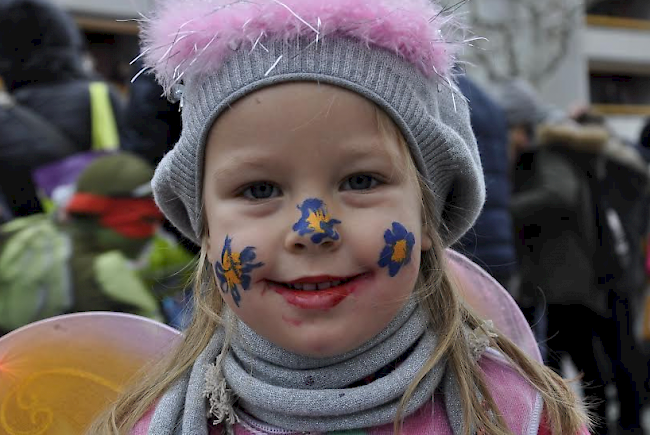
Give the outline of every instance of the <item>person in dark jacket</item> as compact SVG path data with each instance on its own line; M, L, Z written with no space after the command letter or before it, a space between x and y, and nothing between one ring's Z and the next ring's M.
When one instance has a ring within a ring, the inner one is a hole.
M65 11L45 0L3 0L0 4L0 74L11 97L12 103L0 108L0 188L4 193L15 216L24 216L41 211L41 206L31 178L31 171L42 165L90 148L91 144L91 111L89 85L94 79L83 67L83 39L75 23ZM122 105L116 94L111 92L110 97L114 116L119 130L122 117Z
M641 131L639 139L639 145L645 149L650 150L650 118L647 118Z
M560 125L541 127L536 148L520 157L515 173L515 184L517 188L512 200L511 208L520 246L522 293L536 307L546 307L548 364L561 372L562 356L568 354L583 376L582 380L588 396L595 400L594 413L602 420L597 434L607 434L607 397L605 391L607 377L599 365L594 341L605 339L607 327L607 295L596 288L596 273L592 259L599 243L589 178L595 176L596 145L603 146L607 139L606 132L599 138L592 137L592 133L583 129Z
M171 150L180 137L181 125L181 117L179 102L170 102L163 95L163 88L157 83L152 73L145 73L138 75L142 68L141 62L135 62L132 75L137 77L129 87L129 98L126 106L124 124L124 134L123 149L134 153L147 160L153 165L157 165L164 155Z
M511 209L525 254L522 258L521 272L525 288L539 288L543 293L547 309L548 329L549 364L560 370L560 356L567 353L583 375L582 379L587 394L597 400L594 411L601 419L600 435L607 432L605 385L608 381L607 369L612 363L621 411L618 424L623 433L642 433L640 426L640 393L634 378L637 370L630 365L629 351L634 347L629 343L633 334L629 327L629 297L622 289L632 292L642 285L635 270L643 270L628 264L617 276L607 276L605 269L616 261L614 249L604 248L602 225L608 225L611 210L618 210L620 227L626 235L627 250L633 251L640 243L640 235L647 225L633 218L640 215L635 209L642 205L640 194L648 184L648 171L635 149L612 138L605 128L567 123L560 125L544 125L538 128L536 149L520 160L516 173L518 191L513 197ZM608 197L610 209L603 209L602 192ZM603 179L602 171L607 171Z
M465 76L460 76L458 82L459 87L469 102L472 128L476 136L485 176L487 193L485 205L474 226L455 247L485 269L510 292L516 291L515 282L517 267L511 216L509 208L511 190L510 171L508 163L508 133L505 115L499 106L478 86Z
M607 294L598 290L593 259L599 241L590 180L596 176L596 157L608 142L609 136L604 129L590 129L554 115L551 109L543 104L534 88L525 80L515 79L501 83L497 88L496 97L507 115L510 137L510 160L513 165L513 194L511 200L511 209L515 231L517 254L520 266L521 292L518 300L544 346L547 363L561 373L563 356L568 355L581 373L586 395L595 401L593 411L600 421L596 434L608 434L606 384L608 379L598 362L596 342L603 339L607 329Z

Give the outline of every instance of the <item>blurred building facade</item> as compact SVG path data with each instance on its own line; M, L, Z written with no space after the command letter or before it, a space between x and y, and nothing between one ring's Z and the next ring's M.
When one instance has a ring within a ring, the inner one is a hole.
M650 2L646 0L602 0L596 2L588 9L581 37L583 50L589 73L588 77L591 101L602 113L606 114L610 125L623 136L630 139L636 139L646 118L650 116L650 39Z
M541 94L548 103L567 109L578 104L593 104L607 116L610 126L622 137L632 140L637 138L644 119L650 115L650 8L650 0L587 0L576 16L575 25L577 31L566 45L564 59L554 71L538 85ZM54 0L72 13L90 41L89 51L95 61L96 69L116 84L128 82L131 72L128 63L137 53L137 22L127 20L136 18L150 9L155 0ZM480 73L479 68L469 68L468 72L481 82L488 82ZM480 0L483 5L495 6L494 10L499 11L498 0ZM490 44L499 44L501 41L493 41L484 48L491 50Z
M125 19L138 17L138 13L143 13L150 9L155 0L113 0L109 1L101 0L54 0L54 2L63 6L71 12L86 15L95 15L98 17L104 17L123 18Z
M478 67L468 67L468 73L489 87L490 82L513 76L520 76L534 83L545 102L563 109L570 109L579 105L592 104L607 116L609 125L621 136L629 140L637 139L645 118L650 116L650 6L649 0L540 0L532 2L525 0L473 0L465 4L471 27L479 36L486 36L489 41L474 43L481 48L467 50L466 57ZM561 61L553 63L559 52Z

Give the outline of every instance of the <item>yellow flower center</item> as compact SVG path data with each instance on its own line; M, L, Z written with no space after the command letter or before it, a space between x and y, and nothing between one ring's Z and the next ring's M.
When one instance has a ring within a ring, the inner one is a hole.
M325 231L321 228L321 223L330 221L330 215L325 214L323 210L316 210L311 212L309 216L306 220L309 224L309 228L318 233L324 233Z
M395 243L393 249L393 253L390 261L397 262L402 262L406 259L407 253L407 245L406 240L400 240Z
M224 253L222 261L222 265L224 272L224 277L226 278L227 284L229 288L234 288L236 285L241 284L241 271L242 267L240 263L240 253L232 253L229 255L226 253Z

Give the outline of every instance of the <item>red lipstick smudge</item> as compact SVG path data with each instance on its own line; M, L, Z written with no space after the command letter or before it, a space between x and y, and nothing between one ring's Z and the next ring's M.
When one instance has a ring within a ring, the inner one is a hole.
M302 321L295 319L290 318L286 316L282 316L282 319L287 323L288 323L293 326L298 327L302 325L303 323Z
M367 279L368 275L361 275L351 281L341 285L324 290L305 291L297 290L292 290L282 286L271 284L273 290L282 296L288 304L302 309L313 310L327 310L332 309L357 290L361 283Z

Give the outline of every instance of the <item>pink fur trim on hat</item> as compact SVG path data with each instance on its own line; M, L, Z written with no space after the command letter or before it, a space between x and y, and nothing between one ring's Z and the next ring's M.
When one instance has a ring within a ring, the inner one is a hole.
M450 77L458 45L450 40L450 35L460 28L456 21L431 0L181 0L161 0L154 16L143 21L143 54L146 67L153 69L158 79L167 92L182 78L216 71L234 49L263 49L263 43L278 39L290 40L301 37L319 40L335 34L357 39L368 44L393 51L414 64L427 76L437 74L445 78Z

